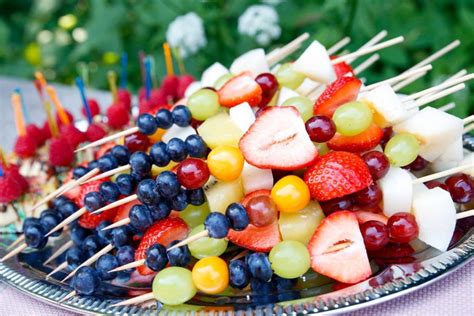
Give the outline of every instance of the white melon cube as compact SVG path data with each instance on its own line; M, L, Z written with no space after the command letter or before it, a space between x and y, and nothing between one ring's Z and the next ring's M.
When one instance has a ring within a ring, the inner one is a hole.
M284 87L282 87L279 92L276 106L281 106L285 101L293 97L301 96L297 93L297 92L291 89Z
M434 172L438 172L453 168L457 166L462 162L464 158L463 145L462 137L459 137L456 141L448 146L443 154L438 158L432 162L431 167Z
M333 67L330 57L326 49L322 44L317 41L313 41L311 45L307 48L293 64L293 69L303 74L307 77L315 81L327 84L329 84L336 80L336 74Z
M201 82L199 81L194 81L196 82L192 82L187 88L185 92L185 98L189 98L193 93L197 91L203 87Z
M230 67L230 72L234 74L234 75L238 75L245 71L249 71L255 76L260 75L258 74L270 72L270 69L266 57L264 50L260 48L254 49L247 52L240 56L236 59L234 61Z
M166 131L162 138L162 141L166 143L173 138L178 138L184 141L188 136L196 134L196 130L192 127L190 126L184 127L180 127L176 125L174 125Z
M376 113L375 119L377 124L383 127L391 126L402 121L407 115L407 112L404 105L401 101L399 97L395 92L391 86L387 84L383 84L367 92L364 96L364 98Z
M245 133L254 122L255 120L255 115L252 109L248 103L246 102L243 103L233 107L229 109L229 114L234 123Z
M382 191L383 197L383 213L388 217L398 212L410 212L413 195L412 175L407 171L401 168L391 166L387 174L377 182Z
M245 194L258 190L264 189L271 190L273 186L274 182L272 171L271 169L262 169L249 164L246 162L244 162L244 166L241 177L242 177L242 182Z
M202 87L213 87L215 83L219 78L228 73L229 73L229 70L219 62L216 62L210 66L205 70L204 70L202 74L201 81Z
M310 92L314 90L321 85L319 82L316 82L308 78L305 78L298 88L296 88L296 92L304 96L308 95Z

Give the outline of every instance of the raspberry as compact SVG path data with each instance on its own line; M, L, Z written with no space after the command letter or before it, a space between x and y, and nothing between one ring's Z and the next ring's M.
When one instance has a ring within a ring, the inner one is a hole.
M37 147L36 141L31 137L27 135L26 136L22 136L18 137L14 147L14 152L21 158L28 158L34 156L36 151Z
M50 144L49 153L49 160L52 166L58 167L62 167L69 166L74 162L74 152L73 148L66 139L62 138L53 138Z
M124 104L120 103L115 103L117 104L113 104L107 109L106 114L106 115L108 119L107 125L113 129L119 129L128 124L130 117L129 111L128 110Z
M0 203L9 203L17 199L21 196L22 192L22 189L20 184L12 177L7 174L2 175L4 176L0 176Z
M179 82L176 93L177 93L177 98L179 99L184 98L184 95L186 90L191 83L195 81L195 79L193 76L189 75L182 75L180 76L179 77Z
M52 136L50 127L48 121L45 121L42 128L41 129L45 138L48 139L50 139Z
M68 124L70 125L65 125L61 126L60 132L62 137L67 140L70 145L74 148L75 148L81 143L86 141L86 135L75 127L73 124Z
M65 110L64 110L66 114L69 119L70 124L71 123L74 122L74 117L69 111ZM60 118L59 114L57 112L56 115L56 119L58 127L62 127L60 126L64 125Z
M13 164L9 164L8 168L0 164L0 166L3 170L5 176L9 177L15 180L20 186L23 193L27 192L29 187L29 184L27 180L20 174L18 165Z
M129 112L131 108L131 94L128 90L124 89L119 89L117 92L117 97L119 102L126 107Z
M33 124L30 124L26 126L27 135L36 141L37 147L43 146L47 139L47 138L44 134L43 130Z
M90 124L86 132L86 137L88 141L93 142L97 140L101 139L106 136L107 133L106 132L102 127L96 124Z
M172 75L168 75L163 78L160 89L164 91L163 92L166 97L166 98L170 98L174 99L178 97L179 78L176 76Z
M98 103L95 99L90 99L92 98L88 99L88 103L92 117L93 117L100 114L100 107ZM87 115L85 111L84 107L82 107L81 110L82 115L87 118Z

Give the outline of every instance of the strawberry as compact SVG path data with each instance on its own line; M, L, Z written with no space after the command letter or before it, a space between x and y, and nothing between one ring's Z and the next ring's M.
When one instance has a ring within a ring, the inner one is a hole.
M109 178L105 178L107 179L103 179L90 182L82 184L80 187L80 191L78 195L76 197L75 195L75 200L76 204L80 207L84 207L83 200L86 194L91 192L98 191L99 191L99 186L104 182L109 180Z
M337 77L338 78L345 76L354 76L353 69L350 65L345 62L340 62L338 63L333 65L333 67ZM331 60L335 59L339 56L331 56Z
M277 244L281 241L279 229L277 221L265 227L257 227L251 224L246 229L242 231L229 230L228 239L233 243L239 246L255 251L268 252ZM248 193L241 202L245 208L251 199L257 196L270 196L272 191L263 189Z
M135 260L145 259L147 249L154 244L160 244L166 247L174 240L180 240L185 239L189 232L189 228L182 218L171 218L169 217L164 219L157 221L150 227L146 231L138 247L135 252ZM155 273L144 264L136 269L142 275L146 275Z
M18 137L14 146L14 150L15 154L21 158L29 158L35 155L37 147L37 144L35 140L31 137L27 135L23 136Z
M98 148L94 155L96 160L97 159L98 159L110 151L110 150L117 144L112 141L113 142L109 142L102 145Z
M50 144L49 153L49 160L51 165L57 167L63 167L70 166L74 161L74 157L75 157L73 148L66 139L62 138L53 138Z
M113 221L116 222L128 217L130 209L135 205L140 204L140 203L136 201L132 201L118 207L116 215Z
M177 89L177 98L179 99L184 98L185 92L188 87L191 83L195 81L195 78L192 76L188 74L185 74L178 77L179 81Z
M315 115L323 115L327 116L331 118L336 110L339 106L348 102L353 101L357 98L362 82L358 79L354 77L349 77L345 76L339 78L328 86L324 91L319 97L315 103L313 111Z
M107 210L102 212L98 214L92 214L89 212L87 212L80 217L78 221L78 224L82 227L88 229L94 229L103 221L111 221L116 217L117 209L115 208L113 209Z
M39 128L34 124L28 124L26 128L27 135L35 141L37 145L37 147L41 147L46 142L47 138L44 134L43 130Z
M12 177L7 174L3 174L3 170L1 170L0 173L0 204L5 204L10 203L20 197L23 191L21 185Z
M239 146L246 161L254 166L267 169L294 170L300 169L313 163L318 153L317 149L311 141L305 129L304 123L297 109L292 106L287 106L283 107L270 107L263 111L240 140Z
M353 284L366 279L372 274L371 269L364 244L363 238L359 228L359 224L355 215L349 211L338 211L325 218L320 224L313 235L308 245L308 249L311 257L311 266L316 272L329 277L343 283Z
M311 197L319 201L325 201L347 195L358 191L368 186L373 182L367 166L363 160L359 156L352 153L341 151L333 151L317 158L315 164L308 169L304 175L304 179L310 190Z
M387 225L388 219L385 215L368 211L358 210L360 211L353 211L356 216L360 224L362 224L368 221L374 220L375 221L379 221Z
M60 127L61 136L68 141L69 144L74 148L76 148L81 143L86 141L86 135L75 127L72 123L68 125L64 125Z
M97 101L94 99L89 98L88 101L89 108L92 116L93 117L100 114L100 107ZM87 118L87 115L85 110L83 106L81 109L81 111L82 115Z
M261 102L262 96L262 89L258 83L247 73L242 73L242 74L231 79L218 91L219 98L219 102L222 106L229 107L229 108L240 104L244 102L248 102L251 107L256 106Z
M130 115L129 111L124 104L120 103L116 103L109 106L109 107L106 111L106 115L108 120L107 123L110 128L115 129L119 129L123 127L128 124L130 119Z
M370 150L376 147L380 142L384 134L383 130L375 124L372 124L368 129L361 133L357 135L353 136L344 136L340 134L335 134L332 139L327 142L328 147L333 150L353 152L362 152Z
M90 124L86 132L86 136L88 141L93 142L97 140L101 139L107 135L106 131L99 125L97 124Z

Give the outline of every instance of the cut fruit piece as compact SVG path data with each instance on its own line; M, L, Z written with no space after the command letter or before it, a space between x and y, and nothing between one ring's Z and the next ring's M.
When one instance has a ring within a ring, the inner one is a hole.
M258 83L247 73L244 73L235 77L226 82L222 88L218 90L219 99L219 103L223 106L231 108L232 107L240 104L246 102L251 106L258 106L261 101L262 97L262 89Z
M231 108L229 111L229 114L234 123L245 133L255 121L255 115L250 106L247 102L243 103Z
M365 188L370 185L373 181L367 166L363 160L359 156L352 153L340 151L333 151L317 158L313 166L309 167L304 176L304 179L310 190L311 197L319 201L325 201L351 194Z
M462 162L464 158L464 154L462 136L453 143L448 146L443 154L432 163L431 167L434 172L438 172L453 168L457 166Z
M345 76L353 76L354 74L353 69L348 63L344 62L340 62L338 63L333 65L334 70L337 78L339 78ZM337 58L337 56L331 56L331 60Z
M362 84L360 80L354 77L341 77L327 87L317 100L314 106L314 110L313 111L315 115L324 115L331 118L338 107L346 103L356 100L360 89Z
M414 197L413 204L413 213L415 216L419 231L418 238L427 244L439 250L443 251L447 250L453 235L456 223L456 209L449 193L441 188L437 187L426 191Z
M382 191L383 197L383 211L386 216L389 217L394 214L400 212L410 212L413 198L413 191L412 178L410 173L402 168L391 166L387 174L377 182Z
M199 81L194 81L196 82L192 82L187 88L184 95L185 98L189 98L193 93L197 91L203 87L201 82Z
M201 86L204 87L213 87L216 81L222 76L229 73L229 70L219 62L215 62L205 70L203 72L201 78Z
M310 139L306 131L304 123L297 109L291 106L283 107L271 107L263 111L259 116L255 122L240 140L239 145L246 161L250 164L263 169L296 170L302 168L311 164L317 156L317 149Z
M231 203L238 202L244 197L244 194L242 186L242 182L239 177L237 180L225 182L218 182L208 188L205 192L206 198L208 202L211 212L216 212L225 213L226 209Z
M257 227L251 224L248 225L247 228L242 231L237 231L230 229L227 237L234 244L239 246L253 251L264 252L268 252L277 244L282 241L279 230L278 224L275 220L275 222L269 225L262 227Z
M320 83L314 81L308 78L305 78L303 82L300 84L296 90L297 93L303 96L307 96L310 92L314 90L321 85L320 84Z
M311 256L311 266L316 272L327 276L340 282L353 284L369 278L372 272L364 244L363 238L359 229L359 224L356 215L349 211L338 211L325 218L317 228L308 245L308 249Z
M435 160L446 152L447 147L462 137L463 131L463 121L460 119L450 114L431 107L426 107L408 119L393 127L394 132L399 133L408 133L414 135L420 143L420 148L419 155L425 159L431 162Z
M384 215L380 213L376 213L368 211L361 210L359 211L353 211L356 216L360 224L364 223L368 221L379 221L385 224L387 224L388 220L388 218Z
M374 122L381 127L386 127L391 126L400 122L407 117L407 112L404 105L391 86L387 84L383 84L364 94L362 101L365 101L374 111Z
M270 72L270 70L266 57L264 50L262 48L258 48L249 51L238 57L234 61L230 67L230 72L235 75L239 75L244 72L248 72L253 73L254 77L262 73Z
M177 125L174 125L166 131L163 135L162 137L162 141L166 143L173 138L178 138L184 141L185 141L188 136L196 134L196 130L193 127L189 126L185 127L181 127Z
M242 173L242 182L245 194L255 191L263 189L270 190L272 189L274 183L273 174L271 169L262 169L251 165L244 161L244 167Z
M325 216L318 202L316 201L311 201L308 205L300 211L292 213L286 212L281 213L278 221L281 234L283 240L289 240L298 241L306 245L308 243L317 227L324 218Z
M244 133L242 131L234 122L228 114L224 112L222 112L211 117L206 120L199 126L197 130L199 134L203 139L207 146L212 149L218 146L227 145L237 147L240 139Z
M330 57L327 52L325 47L317 41L313 41L311 45L305 50L293 64L293 69L303 74L307 77L315 81L327 84L333 83L332 82L337 79Z
M291 89L285 87L281 87L281 88L278 94L277 105L278 106L282 106L283 103L290 98L299 96L299 94L295 91Z
M376 147L380 142L383 137L384 133L382 129L375 124L373 124L363 132L357 135L353 136L344 136L340 134L336 134L327 144L330 149L334 150L338 150L358 153L370 150Z

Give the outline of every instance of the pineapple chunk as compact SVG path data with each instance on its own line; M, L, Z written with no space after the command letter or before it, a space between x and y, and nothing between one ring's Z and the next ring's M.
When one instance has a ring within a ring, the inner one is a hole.
M209 118L202 123L198 128L198 132L208 146L212 149L218 146L227 145L237 147L240 139L244 133L234 122L228 114L224 112L221 112Z
M235 202L239 202L243 199L244 195L241 178L239 178L233 181L223 182L218 182L205 191L205 193L211 212L216 212L225 213L226 209L230 204Z
M318 202L316 201L311 201L308 205L300 211L292 213L284 212L280 212L279 224L280 230L283 240L290 240L299 241L307 245L320 222L325 218L324 214Z

